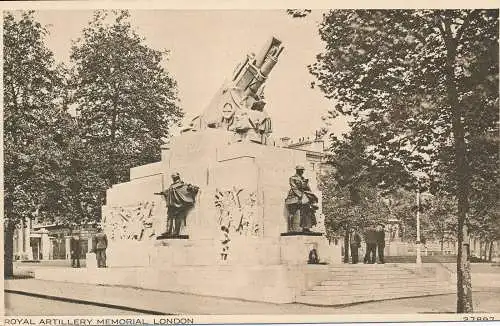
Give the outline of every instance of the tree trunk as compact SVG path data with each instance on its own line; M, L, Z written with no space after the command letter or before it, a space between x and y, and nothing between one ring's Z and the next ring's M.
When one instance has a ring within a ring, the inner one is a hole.
M349 238L349 229L347 229L345 230L344 243L344 263L349 263L349 257L350 251L349 247L350 243Z
M469 191L470 187L469 170L466 153L464 118L463 111L459 101L455 75L455 62L457 51L457 40L453 37L449 20L445 16L443 36L446 47L447 53L445 72L447 91L447 99L451 110L452 126L452 130L454 139L455 161L455 178L457 187L456 194L457 199L458 221L457 235L458 243L457 266L457 313L468 313L473 312L469 251L469 237L467 224L467 214L469 207Z
M490 241L490 244L488 258L488 262L491 262L492 260L493 247L494 243L493 241Z
M11 223L5 223L4 234L4 278L13 277L13 241L15 226Z

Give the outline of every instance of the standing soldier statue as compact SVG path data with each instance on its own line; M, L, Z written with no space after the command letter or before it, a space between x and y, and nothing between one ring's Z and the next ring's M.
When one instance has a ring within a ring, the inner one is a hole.
M316 223L315 211L318 209L317 202L318 204L318 199L316 195L312 193L307 179L303 177L304 167L300 165L296 167L296 174L289 178L290 188L288 195L285 201L288 211L288 232L311 232L310 230Z
M179 173L173 173L172 178L173 182L168 189L165 190L160 193L154 193L157 195L162 195L166 201L167 209L167 234L173 236L178 236L180 233L181 225L186 225L186 219L189 209L193 207L195 202L195 198L199 190L199 187L193 185L184 183L181 179Z

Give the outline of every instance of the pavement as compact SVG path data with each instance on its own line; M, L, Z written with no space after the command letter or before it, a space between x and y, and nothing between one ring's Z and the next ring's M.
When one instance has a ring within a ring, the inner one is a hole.
M218 315L237 314L345 314L368 313L387 314L402 313L453 313L456 308L456 295L442 295L372 302L342 306L319 307L300 304L277 304L173 292L148 290L121 286L109 286L48 281L30 278L33 268L54 267L54 265L16 263L15 270L19 278L5 281L6 303L6 315L45 315L49 313L55 315L90 315L87 313L95 311L91 315L102 315L102 309L133 312L133 314L214 314ZM500 267L482 266L472 267L475 312L498 312L500 305L500 286L495 286L500 278ZM42 304L43 310L32 305L24 309L18 305L24 301L35 301ZM70 268L64 264L60 264L60 268ZM477 280L481 280L482 285L477 284ZM99 309L92 310L92 305Z
M127 309L99 306L92 304L76 304L78 303L64 301L47 299L29 295L25 295L6 293L4 302L5 304L4 311L6 316L65 316L69 314L77 316L106 316L117 315L128 316L141 313Z
M162 314L221 315L236 314L240 315L251 314L273 315L278 314L345 314L368 313L386 314L403 313L454 313L456 305L456 298L454 294L382 301L344 306L326 307L319 307L300 304L276 304L215 297L113 286L105 286L59 282L30 279L5 280L5 287L7 308L10 296L29 296L43 302L50 300L54 303L49 310L33 311L33 306L23 313L27 315L31 312L35 315L45 314L59 306L60 302L72 303L74 308L64 309L61 313L60 308L56 309L55 315L59 311L61 315L80 315L80 305L93 306L117 310L126 310L138 314ZM474 292L475 312L497 312L500 306L500 289L490 289ZM10 311L20 312L24 309L10 305ZM94 315L100 315L97 310Z

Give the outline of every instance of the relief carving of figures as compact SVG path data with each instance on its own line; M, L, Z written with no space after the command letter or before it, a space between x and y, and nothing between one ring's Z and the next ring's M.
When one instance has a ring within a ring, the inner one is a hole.
M226 260L230 251L230 242L232 236L257 236L261 234L262 230L257 214L257 206L256 193L242 189L233 188L232 190L216 190L215 199L215 205L217 209L217 215L221 233L221 259Z
M155 236L155 232L153 226L153 219L155 207L154 201L149 201L145 202L141 202L135 205L120 207L113 207L107 210L103 217L102 223L104 227L104 230L111 240L135 240L140 241L147 240Z
M180 230L182 225L186 226L186 218L189 210L194 206L196 197L199 190L197 186L183 182L180 177L180 173L173 173L172 178L173 182L169 188L159 193L154 193L157 195L161 195L165 200L167 208L167 229L166 234L174 236L180 235Z
M296 174L289 178L290 188L287 198L284 200L288 210L288 232L310 232L310 229L317 224L316 218L315 214L318 208L318 199L316 195L312 193L308 182L309 180L303 177L304 167L300 166L296 166Z

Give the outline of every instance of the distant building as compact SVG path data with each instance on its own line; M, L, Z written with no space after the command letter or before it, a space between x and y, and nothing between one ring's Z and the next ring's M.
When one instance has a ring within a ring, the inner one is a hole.
M80 234L80 243L81 253L80 257L84 258L86 254L91 248L91 243L92 235L97 232L95 226L90 224L72 230L68 227L55 224L39 224L37 220L29 220L27 225L22 224L14 231L14 241L13 252L15 260L70 260L70 240L73 234Z
M292 141L290 137L282 137L275 145L279 147L283 147L306 152L306 158L309 163L311 171L315 171L316 173L321 174L325 163L325 159L324 140L317 138L311 139L307 137L300 138L296 141Z

